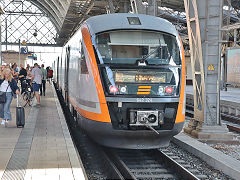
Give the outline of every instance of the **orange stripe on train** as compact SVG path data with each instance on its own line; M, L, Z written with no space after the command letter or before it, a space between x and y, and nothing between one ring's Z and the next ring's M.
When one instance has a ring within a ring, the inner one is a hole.
M182 76L181 83L180 98L178 107L177 114L175 122L176 123L184 122L185 118L185 114L182 113L183 109L184 102L184 98L186 98L185 95L185 59L183 45L180 37L178 34L178 36L180 40L181 45L182 59Z
M95 120L98 121L111 123L111 121L108 109L106 102L105 96L102 85L96 61L96 59L93 48L91 40L91 37L86 23L84 23L81 28L82 35L86 48L88 52L88 58L90 62L92 70L95 83L99 100L101 109L101 114L85 111L78 107L79 108L79 112L81 112L81 115L89 119Z

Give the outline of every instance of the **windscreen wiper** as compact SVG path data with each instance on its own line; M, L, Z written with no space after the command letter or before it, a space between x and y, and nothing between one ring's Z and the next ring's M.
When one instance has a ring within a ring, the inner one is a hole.
M163 47L161 45L159 46L155 49L150 52L140 60L145 61L146 61L147 57L148 58L158 50L159 50L159 48Z
M162 48L161 42L159 38L159 46L155 49L151 51L145 56L141 59L136 61L136 63L140 66L145 66L149 63L146 61L147 59L148 58L158 50L161 48Z

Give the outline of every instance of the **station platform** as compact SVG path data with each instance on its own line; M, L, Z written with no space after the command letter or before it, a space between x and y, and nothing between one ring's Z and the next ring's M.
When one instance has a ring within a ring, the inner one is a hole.
M228 86L227 91L223 90L220 91L220 99L223 100L233 102L240 103L240 88L235 88L229 87ZM191 85L187 85L186 88L186 94L193 94L193 86Z
M179 146L185 150L198 157L209 165L215 169L216 169L231 177L232 178L237 180L240 179L240 161L232 157L227 155L222 152L211 147L205 143L203 143L194 138L193 138L186 134L182 132L174 137L173 137L172 141Z
M21 180L49 179L53 180L57 179L62 180L67 180L86 179L86 175L82 164L71 138L63 113L52 85L47 84L46 95L41 98L41 107L25 107L25 128L16 128L16 119L15 114L16 100L11 104L12 120L8 125L8 127L0 126L0 179L7 180Z
M183 132L180 133L173 138L173 142L175 143L184 149L198 157L202 160L204 161L211 166L229 176L234 179L240 179L240 161L227 154L222 152L219 150L212 148L209 144L201 142L194 138ZM240 88L235 88L229 87L228 86L227 91L223 90L220 91L221 107L221 114L224 109L225 114L228 110L228 112L232 113L233 116L233 112L238 113L236 110L232 111L226 109L231 109L238 108L240 104ZM221 146L227 150L228 148L232 150L233 151L238 150L239 144L240 143L239 139L236 139L234 143L235 143L235 150L234 148L232 149L227 146L231 145L231 141L227 142L224 142L227 144L223 146ZM193 94L193 86L188 85L186 88L186 94L194 95ZM221 142L217 143L217 141L216 140L215 144L223 144ZM185 121L185 125L187 125L189 121ZM228 122L227 122L228 125L230 123ZM226 122L222 123L226 124ZM239 152L235 153L239 154Z

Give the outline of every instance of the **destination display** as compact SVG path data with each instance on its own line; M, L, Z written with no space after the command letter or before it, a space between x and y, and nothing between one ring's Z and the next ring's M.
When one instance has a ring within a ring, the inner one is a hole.
M147 74L137 74L133 75L135 74L125 73L118 73L118 71L115 75L115 81L118 82L128 82L145 83L166 83L166 73L159 73L155 75Z
M154 76L156 75L151 75L137 74L135 77L136 82L143 82L158 83L165 83L166 81L166 75L164 74L158 75Z

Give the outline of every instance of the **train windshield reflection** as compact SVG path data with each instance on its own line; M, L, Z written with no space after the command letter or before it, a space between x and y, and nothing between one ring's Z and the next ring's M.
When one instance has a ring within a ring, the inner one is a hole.
M96 39L98 49L100 53L104 63L125 64L135 64L137 60L141 60L142 59L146 60L148 64L159 65L180 65L181 63L179 48L175 36L159 32L147 31L128 31L112 31L99 34Z

